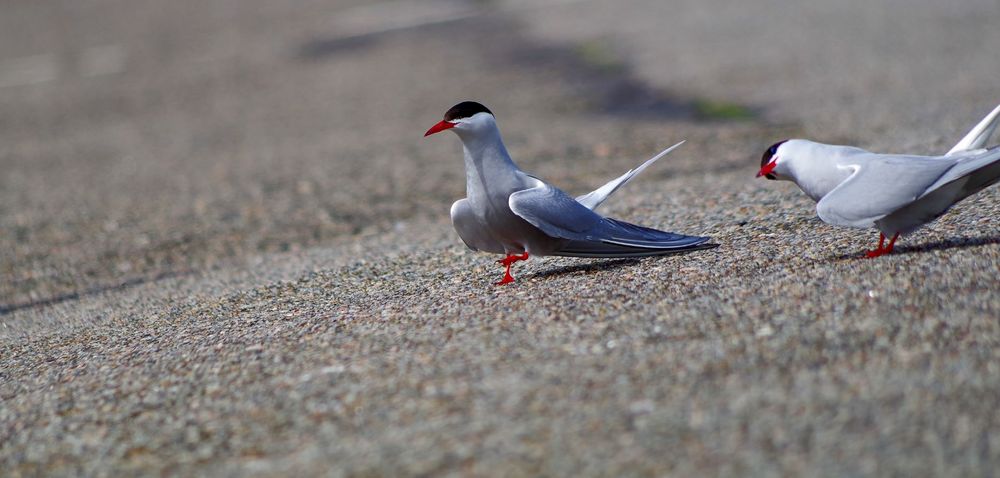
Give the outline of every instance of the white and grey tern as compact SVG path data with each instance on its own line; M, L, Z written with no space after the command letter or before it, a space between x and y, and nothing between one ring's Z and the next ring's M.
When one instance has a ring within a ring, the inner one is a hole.
M912 232L937 218L958 202L1000 180L1000 146L984 147L1000 121L999 105L943 156L929 156L873 153L857 147L828 145L800 139L788 140L774 144L763 155L758 176L773 180L791 180L815 202L818 216L828 224L861 228L874 227L880 231L878 248L867 252L866 257L877 257L891 252L898 237Z
M506 150L493 113L479 102L465 101L449 109L442 120L427 131L425 136L448 130L455 132L463 144L465 162L467 197L454 203L450 210L453 226L466 245L473 250L506 255L499 262L506 267L503 279L498 284L514 282L510 270L512 264L536 256L557 256L611 258L654 256L706 248L709 238L676 234L601 216L594 210L610 196L650 165L684 142L674 145L632 170L587 194L574 198L557 188L519 169Z

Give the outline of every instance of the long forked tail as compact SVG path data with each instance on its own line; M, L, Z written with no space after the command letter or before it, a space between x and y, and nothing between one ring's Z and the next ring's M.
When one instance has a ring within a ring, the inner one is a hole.
M577 202L583 205L589 209L594 210L609 197L615 192L628 183L639 174L655 162L686 142L682 140L678 143L662 151L636 168L630 170L621 176L605 184L599 188L591 192L576 198Z
M986 143L992 135L1000 122L1000 104L994 110L985 117L960 140L946 155L947 156L971 150L980 149L984 148Z
M707 237L682 235L636 225L615 219L605 218L603 226L597 234L585 240L570 240L558 251L552 254L559 256L607 258L641 257L673 254L717 247L717 244L705 244L711 239Z

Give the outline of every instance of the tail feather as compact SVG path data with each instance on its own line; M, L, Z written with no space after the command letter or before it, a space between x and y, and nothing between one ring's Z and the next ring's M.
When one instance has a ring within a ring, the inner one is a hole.
M977 187L968 194L972 194L996 182L998 178L996 165L1000 162L1000 145L981 154L960 159L956 164L942 175L935 183L928 187L924 196L952 182L972 175L976 176L972 181Z
M653 249L663 249L682 248L703 243L710 239L706 237L682 235L637 225L610 218L604 218L605 224L601 229L601 237L594 238L602 242L626 246Z
M983 154L962 160L946 173L922 195L912 202L878 220L875 224L884 232L899 232L905 234L911 232L942 215L958 202L1000 181L1000 147L995 147Z
M649 257L684 253L699 250L715 248L717 244L698 243L684 247L663 249L652 249L627 246L594 241L568 241L561 249L551 254L556 256L573 257L610 258Z
M946 153L946 157L963 152L983 148L996 129L1000 120L1000 104L985 117L972 129L950 150Z
M609 197L620 188L627 184L635 177L656 161L669 153L684 143L686 141L682 141L659 153L636 168L630 170L621 176L605 184L599 188L589 193L576 198L577 201L589 209L594 210Z
M690 236L663 231L605 217L602 226L585 240L569 240L555 255L582 257L637 257L661 255L707 248L717 246L704 244L711 238L698 236Z

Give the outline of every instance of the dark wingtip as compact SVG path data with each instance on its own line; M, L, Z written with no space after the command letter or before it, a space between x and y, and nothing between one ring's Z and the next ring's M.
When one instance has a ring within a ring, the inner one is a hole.
M494 115L486 106L474 101L463 101L449 109L444 116L444 121L451 121L470 117L478 113L485 112Z

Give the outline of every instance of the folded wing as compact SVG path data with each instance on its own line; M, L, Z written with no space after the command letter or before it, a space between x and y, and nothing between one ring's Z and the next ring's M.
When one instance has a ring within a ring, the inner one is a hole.
M871 227L874 222L921 197L931 185L955 164L955 160L915 156L858 155L855 162L839 166L853 171L851 176L825 196L817 204L817 213L822 220L831 224L856 227Z
M555 255L571 255L591 257L623 257L662 254L697 248L710 239L706 237L690 236L662 231L600 216L558 189L543 183L537 187L513 193L509 199L509 206L513 212L548 235L569 240L562 250L555 252Z

